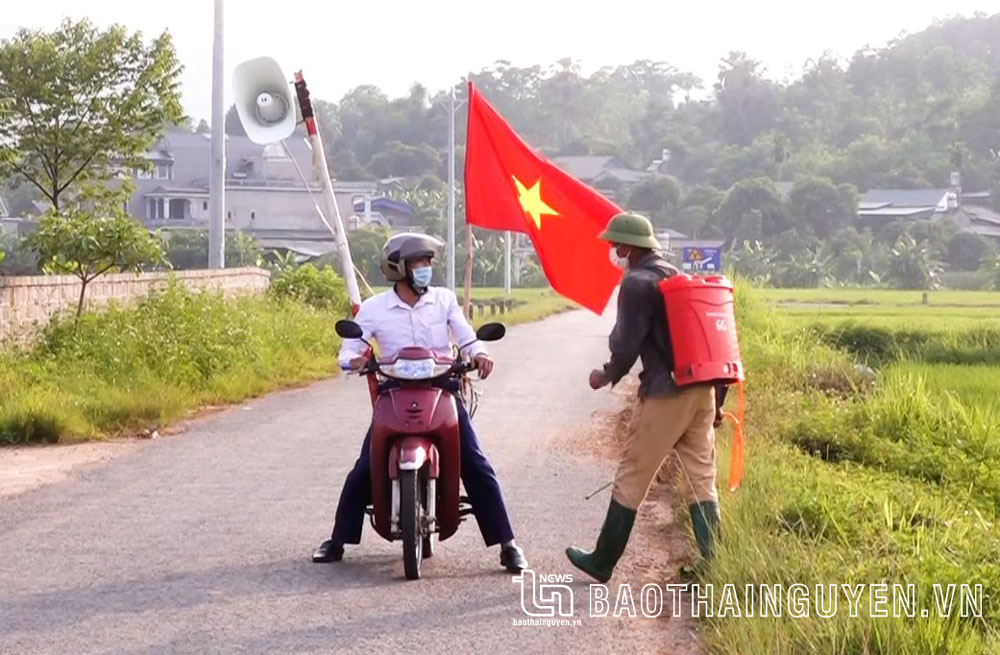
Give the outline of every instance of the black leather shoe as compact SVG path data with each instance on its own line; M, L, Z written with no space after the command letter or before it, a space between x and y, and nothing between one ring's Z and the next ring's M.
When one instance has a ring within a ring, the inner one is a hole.
M342 544L338 544L331 540L326 540L313 552L312 559L313 562L336 562L342 560L344 553L344 548Z
M500 554L500 563L508 571L512 573L519 573L529 566L522 550L518 546L511 546L503 547Z

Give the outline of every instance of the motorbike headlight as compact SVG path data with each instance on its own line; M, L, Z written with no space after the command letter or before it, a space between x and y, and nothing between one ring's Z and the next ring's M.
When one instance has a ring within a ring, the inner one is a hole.
M429 379L444 374L449 369L449 365L441 365L436 363L434 359L427 358L418 360L406 359L397 360L394 364L382 367L382 371L386 376L400 379L411 380Z

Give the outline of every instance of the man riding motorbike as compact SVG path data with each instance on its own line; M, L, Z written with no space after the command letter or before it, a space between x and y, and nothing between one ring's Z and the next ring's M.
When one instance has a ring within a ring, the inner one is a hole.
M393 289L376 295L363 302L354 320L363 330L365 339L377 341L382 356L389 357L404 347L417 346L429 348L441 355L451 355L450 333L460 345L474 342L467 350L472 357L482 379L489 377L494 365L459 306L452 290L430 286L433 258L443 243L425 234L404 233L391 237L382 249L381 269L386 279L394 284ZM493 468L483 452L463 403L457 399L461 442L461 477L486 546L501 544L500 562L508 571L518 572L529 566L522 551L516 544L499 482ZM355 465L344 481L331 538L323 542L312 555L313 562L341 561L344 553L344 544L359 544L366 509L371 499L370 456L371 426ZM359 371L369 365L365 344L359 339L344 339L339 356L340 364ZM457 395L458 385L443 381L440 385Z

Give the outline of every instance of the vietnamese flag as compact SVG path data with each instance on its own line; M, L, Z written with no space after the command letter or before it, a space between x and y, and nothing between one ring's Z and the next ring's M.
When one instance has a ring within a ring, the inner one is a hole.
M470 81L467 144L465 166L466 219L468 223L489 229L529 233L548 281L558 293L599 314L603 311L623 273L609 261L609 244L597 238L613 216L621 212L618 207L595 190L574 178L531 149L476 90Z

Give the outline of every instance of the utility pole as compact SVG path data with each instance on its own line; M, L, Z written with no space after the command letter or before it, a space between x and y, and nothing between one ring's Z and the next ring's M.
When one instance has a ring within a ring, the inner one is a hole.
M210 182L209 268L216 269L224 268L225 214L225 134L223 103L223 0L214 0L214 27L212 97L211 159Z
M455 254L456 250L455 235L455 143L455 125L456 99L454 85L450 92L448 156L448 195L447 218L447 282L448 288L454 291L456 286Z

